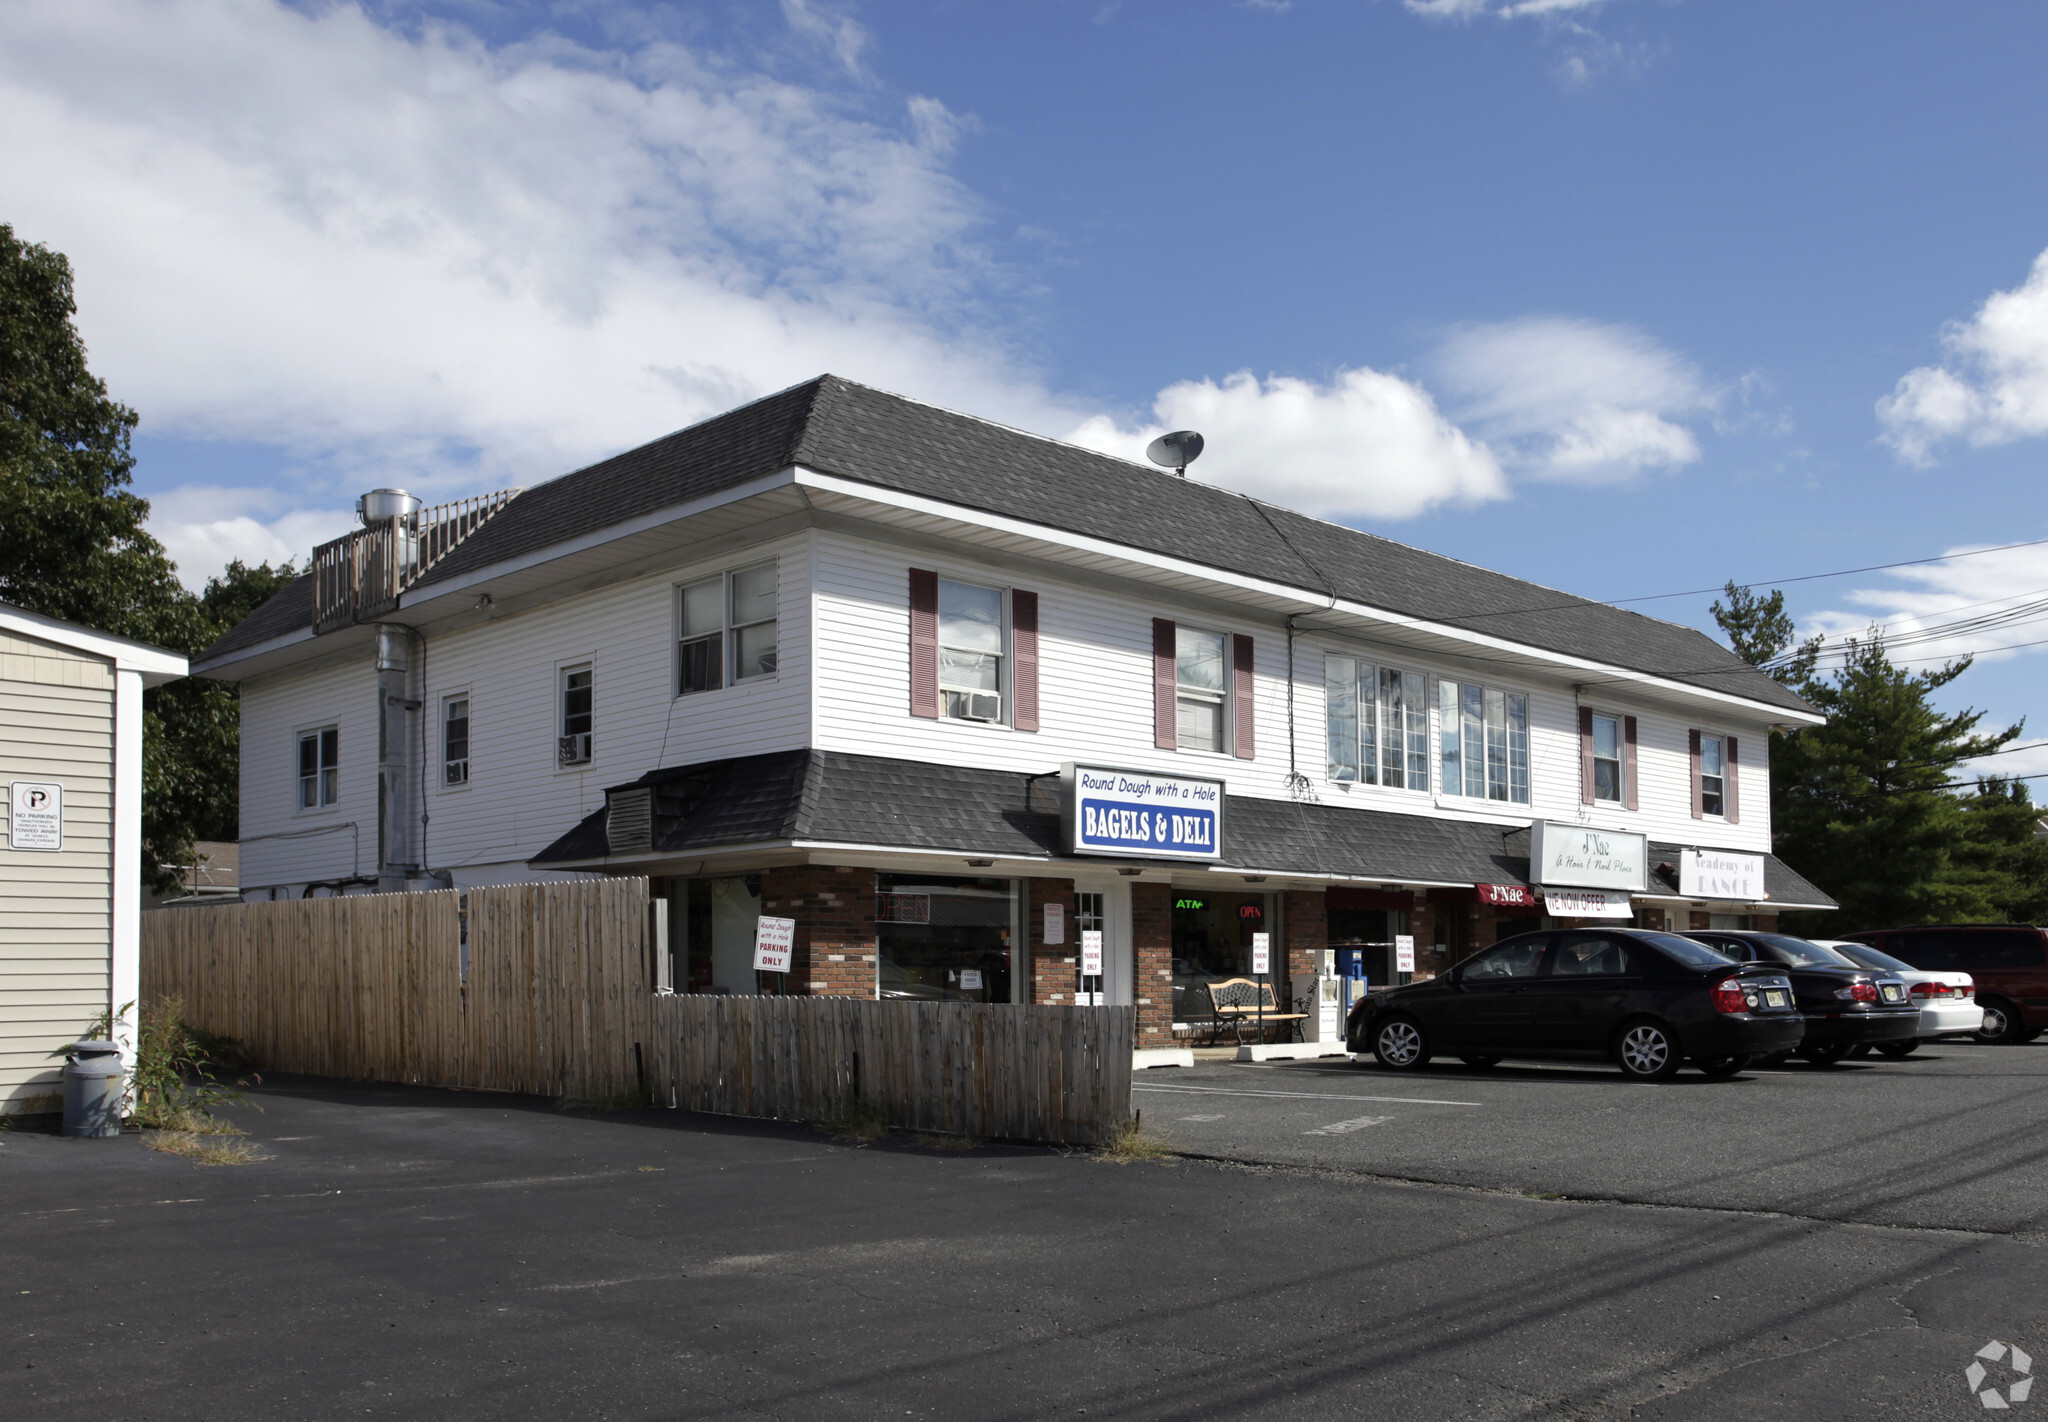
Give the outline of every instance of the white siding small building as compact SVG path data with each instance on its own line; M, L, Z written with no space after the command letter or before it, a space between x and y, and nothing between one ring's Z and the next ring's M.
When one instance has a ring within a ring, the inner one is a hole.
M0 603L0 779L6 785L4 836L0 836L0 1115L55 1110L61 1089L62 1050L103 1013L127 1011L116 1035L131 1040L138 985L139 916L141 897L142 691L186 674L184 657Z

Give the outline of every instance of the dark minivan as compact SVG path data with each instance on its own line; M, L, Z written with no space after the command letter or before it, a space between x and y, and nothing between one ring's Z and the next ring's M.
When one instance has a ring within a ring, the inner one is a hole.
M1354 1007L1347 1024L1347 1043L1352 1052L1370 1052L1389 1070L1418 1070L1439 1053L1454 1055L1473 1066L1490 1067L1506 1056L1579 1056L1607 1058L1637 1080L1668 1079L1688 1059L1707 1075L1733 1075L1755 1057L1794 1050L1806 1028L1785 973L1762 964L1742 965L1691 939L1667 933L1618 928L1558 930L1517 935L1481 951L1430 981L1369 994Z
M1935 925L1848 934L1844 939L1866 943L1920 970L1967 972L1972 976L1985 1021L1975 1036L1986 1043L2015 1044L2032 1041L2048 1029L2048 932L2032 925Z

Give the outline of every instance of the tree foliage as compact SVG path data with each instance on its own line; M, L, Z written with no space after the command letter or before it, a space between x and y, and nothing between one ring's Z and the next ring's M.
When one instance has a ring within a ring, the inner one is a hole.
M183 587L162 545L145 530L149 504L131 490L136 412L112 399L103 381L91 374L75 322L73 273L64 255L22 240L0 223L0 601L191 656L198 653L290 578L294 569L233 564L197 597ZM176 879L163 865L189 862L192 840L237 838L238 698L233 685L190 679L153 689L144 696L144 878L164 889Z
M1799 693L1828 718L1826 725L1771 734L1770 757L1774 848L1780 857L1841 904L1838 913L1787 915L1786 927L1830 934L1925 921L2020 921L2048 912L2048 850L2032 834L2039 814L2023 783L1984 779L1968 794L1957 789L1956 766L2005 746L2021 734L2022 724L1984 732L1981 711L1941 712L1932 697L1968 670L1969 658L1916 674L1892 664L1880 635L1847 639L1836 649L1842 665L1824 674L1817 670L1823 639L1799 640L1779 589L1764 597L1731 583L1712 612L1738 654Z

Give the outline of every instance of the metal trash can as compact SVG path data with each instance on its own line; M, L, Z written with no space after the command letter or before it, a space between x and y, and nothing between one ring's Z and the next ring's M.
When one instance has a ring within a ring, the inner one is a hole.
M124 1070L117 1043L104 1040L79 1041L67 1049L67 1063L63 1071L63 1111L62 1134L71 1137L102 1137L119 1135L122 1129L122 1107L125 1087Z

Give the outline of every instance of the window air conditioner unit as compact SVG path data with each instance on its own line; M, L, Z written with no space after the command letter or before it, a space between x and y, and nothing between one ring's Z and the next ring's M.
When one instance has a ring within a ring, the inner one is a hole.
M572 764L590 761L591 755L592 735L588 732L561 736L558 742L558 759L560 764Z
M969 693L961 696L964 719L987 722L998 722L1001 717L1000 695L996 693Z

